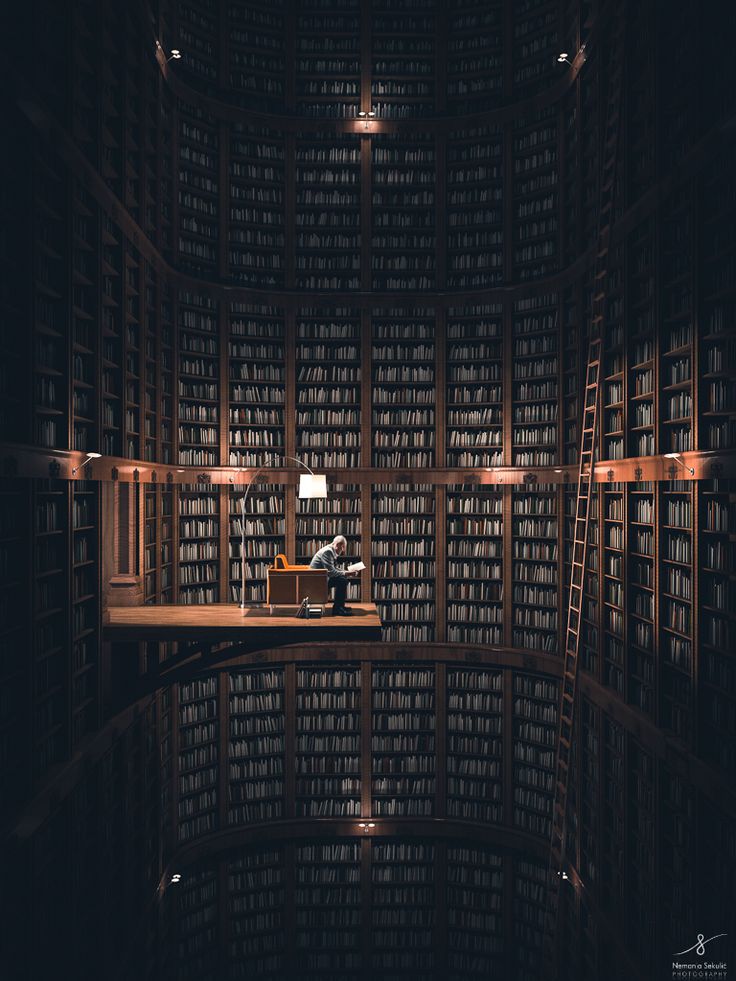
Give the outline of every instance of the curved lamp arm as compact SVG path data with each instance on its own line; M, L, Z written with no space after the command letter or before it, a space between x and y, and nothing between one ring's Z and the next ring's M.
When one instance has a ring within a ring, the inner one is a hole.
M245 491L241 499L241 519L242 523L241 530L241 609L245 610L246 583L245 562L245 526L246 516L245 507L250 490L259 475L267 471L269 465L264 465L256 470L247 483ZM289 460L306 469L310 474L314 475L313 471L302 461L296 458L285 455L277 456L273 453L266 457L267 461L276 460Z

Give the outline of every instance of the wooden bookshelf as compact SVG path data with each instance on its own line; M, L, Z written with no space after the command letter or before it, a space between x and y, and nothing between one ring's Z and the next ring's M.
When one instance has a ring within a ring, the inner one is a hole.
M227 64L229 91L233 102L246 109L281 111L284 105L286 86L284 75L287 54L285 41L286 27L286 6L284 2L274 4L237 2L229 5L227 13L228 25L220 24L220 45L224 36L227 47ZM220 56L220 64L225 68Z
M361 93L361 53L360 46L362 5L359 0L339 0L335 3L326 4L321 0L307 0L305 4L300 4L296 15L295 34L296 61L295 70L295 97L297 114L309 118L350 119L355 117L359 108Z
M328 321L316 308L302 308L297 312L296 331L296 452L299 459L313 469L349 470L361 464L361 395L362 345L360 311L347 308L336 308Z
M435 623L434 581L436 573L435 548L435 498L430 485L401 485L397 487L376 485L373 489L372 549L371 573L373 594L383 626L384 636L388 639L413 642L434 639Z
M136 558L145 606L265 600L265 568L277 552L307 561L319 543L346 533L350 555L370 564L351 598L374 598L386 624L384 639L424 653L427 644L448 641L469 661L487 651L557 665L567 600L575 495L536 472L548 467L574 478L593 279L609 26L591 4L233 0L121 9L79 0L65 19L52 3L20 12L13 37L35 37L26 65L10 47L18 162L2 161L0 419L4 436L44 451L43 476L22 484L4 453L2 705L11 710L0 737L3 784L19 787L16 803L42 792L99 734L112 708L110 653L100 623L109 515L89 470L61 480L56 453L100 453L152 476L129 493L139 512L136 543L118 535L114 547ZM733 483L722 475L736 416L733 143L728 29L700 28L686 4L661 25L651 9L629 10L618 194L606 287L599 465L628 466L630 476L662 454L709 453L693 482L676 457L658 480L598 484L592 498L581 656L587 696L579 720L574 871L585 887L566 903L581 927L565 937L577 965L601 964L621 948L595 933L602 910L648 972L647 943L676 945L687 924L717 904L700 894L692 856L704 848L717 890L726 891L734 843L726 830L730 801L711 790L736 772L733 745ZM533 671L406 660L407 678L434 672L430 685L368 682L399 670L371 664L358 673L355 660L313 670L332 674L319 682L281 665L275 686L246 695L282 696L263 711L284 746L247 771L248 757L232 757L232 676L156 697L157 725L146 715L39 835L28 861L60 883L92 824L98 793L112 818L103 853L111 859L123 838L127 804L140 810L153 793L162 808L157 860L144 848L148 882L180 845L229 826L226 761L243 768L234 784L244 796L270 766L273 783L263 803L278 819L350 820L395 806L397 817L518 823L540 838L548 828L553 695L535 696ZM305 951L304 975L359 973L358 955L375 932L377 969L479 976L493 970L538 978L542 865L434 843L409 861L387 850L380 861L393 888L415 859L432 893L456 889L455 870L479 867L502 898L474 932L458 922L475 901L455 893L450 909L430 914L431 901L398 938L381 918L356 926L355 911L371 905L364 891L335 925L316 865L338 863L335 841L314 853L268 848L257 876L244 886L224 933L267 976L291 970ZM292 484L264 478L251 489L245 521L248 556L240 556L242 480L219 486L209 481L211 467L256 470L271 454L296 456L329 475L326 503L295 500ZM199 883L183 905L197 911L182 959L193 973L223 937L213 936L206 917L226 906L230 881L224 873ZM405 740L437 740L412 772L411 751L397 750L386 771L371 765L392 754L372 747L380 713L395 713ZM73 882L73 910L52 927L52 894L28 930L59 940L76 911L90 936L96 922L83 900L91 871L83 862ZM335 718L347 725L348 748L336 758L326 742L311 763L299 721L308 718L322 740ZM263 912L271 918L261 930L249 902L270 888L270 870L291 864L318 897L311 905L276 873ZM153 666L175 654L174 641L130 647L130 663ZM345 930L350 942L334 961L322 961L317 934ZM557 64L563 46L574 53L598 31L577 71ZM211 753L222 768L210 783L189 750ZM523 482L486 483L490 469L522 467ZM364 872L371 849L352 841L348 865ZM276 948L295 924L302 940L279 962ZM714 781L708 795L686 769L697 762ZM161 787L143 731L160 750ZM444 938L436 949L421 941L429 930ZM177 484L179 468L193 467L191 483ZM163 66L175 44L185 55Z
M257 287L283 287L285 274L284 193L284 172L285 150L283 136L269 129L232 123L229 133L229 165L228 263L230 278L244 286Z

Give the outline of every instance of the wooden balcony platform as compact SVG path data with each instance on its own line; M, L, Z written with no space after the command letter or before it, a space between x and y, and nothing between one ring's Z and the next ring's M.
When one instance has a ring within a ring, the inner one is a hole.
M354 615L347 617L333 617L328 605L322 618L298 619L295 615L297 607L274 607L272 615L267 607L249 608L243 611L236 604L182 605L155 605L110 607L105 611L103 621L103 640L114 644L147 641L176 641L186 644L219 644L225 642L244 645L252 649L321 642L378 641L382 639L380 618L375 605L368 603L350 603Z

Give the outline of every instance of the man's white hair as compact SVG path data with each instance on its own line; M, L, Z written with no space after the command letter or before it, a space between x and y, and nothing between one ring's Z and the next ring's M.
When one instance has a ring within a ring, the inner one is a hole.
M331 544L333 547L337 547L338 545L345 544L346 546L346 538L341 535L336 535Z

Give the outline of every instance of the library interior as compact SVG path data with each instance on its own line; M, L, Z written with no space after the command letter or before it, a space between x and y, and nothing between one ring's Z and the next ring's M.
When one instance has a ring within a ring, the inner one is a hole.
M10 4L2 33L4 146L0 166L0 975L9 981L481 981L665 981L736 976L736 4L591 0L27 0Z

